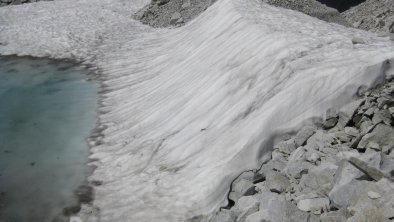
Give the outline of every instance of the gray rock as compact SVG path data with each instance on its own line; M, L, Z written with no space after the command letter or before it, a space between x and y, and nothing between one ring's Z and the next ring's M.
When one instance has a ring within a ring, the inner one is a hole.
M213 216L210 220L210 222L235 222L233 218L231 216L229 211L220 211L213 215Z
M346 160L342 160L335 174L334 182L334 186L330 192L329 191L329 196L336 206L342 207L347 205L349 201L350 197L359 192L365 185L366 181L358 180L360 178L365 175L365 174ZM379 167L381 159L380 153L376 152L366 153L359 157L364 161L366 161L372 166ZM343 157L350 159L357 159L353 156L359 156L359 154L352 152L341 152L341 154L346 154L348 155Z
M309 169L314 166L310 163L305 161L289 161L287 165L283 170L282 172L284 173L290 178L300 179L302 175L308 173Z
M358 212L353 216L346 221L349 222L358 222L363 221L370 222L368 221L375 222L373 221L385 222L389 222L389 220L382 215L376 207L372 206L371 207L365 208Z
M381 196L379 193L372 191L370 191L367 193L369 198L373 199L377 199L382 197Z
M171 16L170 20L170 24L175 25L175 24L183 22L183 19L180 13L178 12L174 12Z
M391 175L386 174L382 171L378 169L375 167L369 165L369 163L363 161L353 157L351 157L350 159L349 157L349 162L353 165L358 169L376 181L378 181L383 178L391 179Z
M296 149L296 145L294 139L289 139L291 140L283 141L279 142L278 144L274 146L274 149L278 149L281 152L287 154L291 154L291 152L292 152Z
M255 186L251 181L245 179L241 179L238 181L234 181L234 183L232 185L232 192L230 192L230 199L233 199L231 200L236 201L243 196L247 196L252 195L256 193Z
M359 124L360 130L361 135L364 135L370 131L375 126L372 121L368 118L366 118L366 117L362 119L360 125Z
M337 211L334 211L323 213L320 218L321 222L346 222L347 220L348 214L345 208L343 208Z
M311 152L307 153L306 157L307 161L312 162L310 163L315 163L320 159L320 155L316 152Z
M259 209L260 201L258 197L256 196L242 196L236 203L232 210L237 219L236 221L244 221L245 219L248 215L258 211Z
M348 206L352 197L355 196L359 195L368 184L368 181L358 180L353 179L347 183L333 186L335 187L330 191L329 196L330 200L331 200L333 205L339 208Z
M320 210L318 211L322 210L326 211L329 207L330 201L329 199L325 197L326 198L317 198L305 199L298 201L297 206L300 210L308 212L311 211Z
M302 176L302 177L299 184L301 191L305 191L310 192L315 191L326 195L332 189L334 182L334 177L335 173L338 168L335 164L327 162L323 162L322 164L316 167L310 169L309 173Z
M288 178L282 174L278 172L274 171L270 171L266 173L266 185L270 191L278 193L282 193L283 192L290 186L290 182Z
M359 99L348 104L340 109L338 115L339 117L337 127L342 128L348 125L348 123L352 120L353 116L358 108L366 101L363 99Z
M304 155L306 152L305 148L303 147L299 147L294 151L292 152L288 159L288 161L293 161L304 160Z
M250 222L264 221L279 222L302 221L308 221L308 213L299 210L294 204L290 202L285 200L283 196L268 192L266 192L261 194L260 199L262 200L260 203L259 211L248 216L245 221Z
M377 143L382 151L387 154L394 148L394 129L393 127L382 124L378 124L372 131L371 133L367 134L363 137L362 138L358 145L358 148L366 148L369 143L373 142Z
M353 37L352 39L352 43L355 44L365 44L366 43L365 40L360 37Z
M295 136L294 138L296 146L298 147L304 145L307 140L314 134L316 129L314 127L310 126L304 126Z
M168 3L169 2L171 1L169 0L152 0L152 2L160 6Z
M267 163L262 166L262 168L257 172L265 176L265 173L270 171L273 170L277 171L281 171L285 168L287 163L286 164L285 160L279 159L280 160L276 159L278 160L271 160Z
M387 125L390 125L392 123L391 119L391 115L389 111L385 109L381 110L375 110L374 116L373 116L372 120L373 124L384 123Z
M360 134L359 130L353 127L345 127L344 130L346 134L351 136L356 137L360 135Z
M321 150L329 145L334 143L335 139L335 135L330 133L326 133L321 130L317 130L307 141L307 146L317 150Z
M335 132L334 134L337 139L343 143L346 143L351 141L353 137L348 134L344 133L346 132L340 131L339 132Z

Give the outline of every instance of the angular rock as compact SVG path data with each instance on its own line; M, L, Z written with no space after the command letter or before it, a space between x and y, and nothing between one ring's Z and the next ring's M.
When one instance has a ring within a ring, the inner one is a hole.
M385 153L388 154L394 147L394 129L393 127L382 124L378 124L372 131L371 133L367 134L363 137L362 138L358 145L358 148L367 148L368 143L374 142L378 144L380 149Z
M337 127L342 128L348 125L348 124L352 119L353 116L356 111L365 101L364 99L359 99L348 104L339 110L338 117L338 122Z
M334 135L329 133L326 133L321 130L317 130L314 135L311 136L307 141L307 146L308 146L314 149L319 150L324 149L322 148L326 147L331 144L334 143L335 139Z
M365 162L353 157L351 157L350 159L349 157L349 162L353 165L358 169L376 181L378 181L383 178L391 179L391 175L388 175L383 172L380 170L372 166Z
M391 115L389 111L384 109L382 110L375 110L374 116L373 116L372 120L373 124L383 123L387 125L391 125L392 121L391 120Z
M356 137L360 135L360 134L359 130L353 127L345 127L344 130L346 134L351 136Z
M253 183L251 181L244 179L242 179L235 183L233 183L232 191L238 194L240 195L238 196L246 196L253 195L255 192L256 194L254 187L255 187Z
M235 222L233 218L231 216L229 211L220 211L215 214L214 215L210 220L210 222Z
M300 210L304 211L309 212L309 211L322 210L326 211L329 207L330 201L329 199L325 197L326 198L319 198L305 199L298 201L297 206Z
M277 195L272 195L272 193L263 193L261 197L262 201L261 200L259 211L255 213L248 216L245 221L248 222L255 222L262 221L279 222L302 221L308 221L308 217L309 217L308 213L301 211L292 203L284 199L283 196Z
M373 199L377 199L382 197L381 196L379 193L372 191L370 191L367 193L369 198Z
M362 221L369 222L369 221L373 222L377 221L382 222L389 222L389 219L385 218L379 211L376 207L372 206L371 207L365 208L358 212L353 216L346 221L349 222L358 222Z
M266 173L266 184L269 189L271 192L280 193L284 192L290 185L290 182L288 178L282 174L278 172L274 171L270 171Z
M335 174L334 182L334 186L329 193L330 198L336 206L343 207L348 205L350 198L354 195L358 193L363 189L367 182L368 181L360 180L359 179L366 175L364 173L354 166L349 162L344 159L341 161L339 166ZM365 153L359 158L366 161L372 166L379 167L381 159L379 152L373 152L371 153ZM354 156L360 155L353 152L342 152L349 154L347 155L353 154L349 158L349 160L356 159Z
M335 132L334 134L337 139L343 143L346 143L351 141L353 137L348 134L344 133L346 132L340 131L339 132Z
M283 170L282 172L288 176L290 178L300 179L302 175L308 173L309 169L314 166L310 163L305 161L289 161L287 165Z
M333 211L325 213L322 214L320 218L321 222L346 222L347 220L348 214L345 208L343 208L337 211Z
M296 146L298 147L304 145L307 140L314 134L316 129L314 127L310 126L304 126L295 136L294 138Z
M288 161L291 161L304 160L304 155L306 152L305 148L303 147L299 147L293 152L292 152L288 159Z
M248 215L258 211L260 203L258 197L254 196L244 196L240 198L233 208L232 211L237 218L237 221L244 221L247 216Z
M307 161L312 162L310 163L315 163L320 159L320 155L316 152L311 152L306 154L307 158L306 156Z
M335 164L327 162L323 162L319 166L312 168L308 174L303 175L300 181L299 186L301 190L301 191L305 191L309 192L316 191L318 192L326 195L332 189L334 182L334 177L335 173L338 168Z
M375 126L371 120L369 118L363 117L359 126L360 127L360 131L361 135L365 135L366 133L370 132L371 128L372 130L374 126Z
M175 24L183 22L183 19L180 13L178 12L174 12L171 16L170 20L170 24L174 25Z
M290 139L286 141L283 141L279 142L275 147L274 145L274 149L278 149L281 152L286 154L290 154L296 149L296 145L294 139Z

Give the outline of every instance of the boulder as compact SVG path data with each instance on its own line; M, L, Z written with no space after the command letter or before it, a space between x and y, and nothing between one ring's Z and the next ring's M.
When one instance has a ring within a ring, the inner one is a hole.
M233 218L231 217L230 212L226 210L227 211L220 211L213 215L213 216L210 220L210 222L235 222Z
M279 142L279 143L274 146L274 149L278 149L281 152L287 154L291 154L296 148L296 144L294 139L290 139L288 140Z
M300 181L299 186L301 190L301 191L305 191L310 192L315 191L326 195L332 188L334 183L334 176L336 171L338 167L334 164L329 162L324 162L319 165L319 166L312 168L311 169L308 174L303 175Z
M347 221L348 213L346 209L344 208L341 209L336 211L327 212L322 214L320 218L321 222L345 222Z
M240 198L233 208L232 211L237 218L236 222L237 221L244 221L245 219L248 215L258 211L259 210L260 200L258 197L259 196L244 196Z
M352 118L356 111L365 101L365 99L360 99L349 103L340 109L338 115L338 122L337 127L339 128L343 128L348 125L348 124L352 119Z
M376 111L375 109L374 115L372 119L373 124L383 123L387 125L391 125L392 121L391 120L391 115L389 111L390 110L385 109L379 110L378 108Z
M251 181L245 179L241 179L237 181L236 179L232 185L232 190L229 197L232 200L236 202L237 200L243 196L248 196L252 195L256 193L255 186Z
M272 193L266 192L261 195L262 200L260 204L259 211L248 216L245 221L248 222L257 222L262 221L279 222L302 221L308 221L308 217L309 217L308 213L299 210L294 204L289 201L286 201L283 196L277 195L273 195Z
M297 206L300 210L308 212L317 210L320 211L322 210L327 211L328 207L329 209L330 200L326 197L322 198L317 198L305 199L298 201Z
M295 151L294 150L288 158L288 161L293 161L304 160L304 156L306 152L305 148L303 147L298 147Z
M367 134L363 136L358 145L358 148L367 148L368 144L372 142L373 142L379 145L379 149L383 151L384 153L388 154L394 147L394 128L390 126L388 126L384 124L378 124L372 131L372 132Z
M287 165L282 171L285 174L289 177L297 179L300 179L302 175L308 173L309 169L314 166L310 163L305 161L289 161Z
M170 24L173 25L180 23L184 22L183 21L183 19L180 13L178 12L174 12L171 16L170 20Z
M342 207L347 205L351 197L359 192L365 186L367 181L362 180L358 180L366 175L350 163L344 159L340 163L340 164L335 174L334 181L334 185L332 189L329 193L329 196L336 206ZM374 166L379 166L381 159L379 153L376 152L372 153L366 153L359 158L361 158L368 161L368 163ZM356 158L352 156L359 156L359 154L352 152L348 152L349 159Z
M304 145L307 140L315 133L315 127L309 126L304 126L295 136L294 138L296 146L298 147Z
M307 141L307 146L317 150L321 150L322 149L335 142L335 135L330 133L327 133L321 130L317 130Z
M278 172L274 171L270 171L265 174L266 178L266 185L271 192L280 193L284 192L290 185L290 182L288 178L282 174Z

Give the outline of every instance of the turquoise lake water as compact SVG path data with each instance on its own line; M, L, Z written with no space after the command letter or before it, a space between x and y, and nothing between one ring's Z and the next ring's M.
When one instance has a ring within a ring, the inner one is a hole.
M61 212L64 207L77 204L72 191L82 184L91 170L87 166L89 151L86 141L91 131L95 127L96 119L98 82L94 81L88 81L87 71L70 63L44 59L37 59L13 57L0 57L0 221L25 222L43 222L50 221Z

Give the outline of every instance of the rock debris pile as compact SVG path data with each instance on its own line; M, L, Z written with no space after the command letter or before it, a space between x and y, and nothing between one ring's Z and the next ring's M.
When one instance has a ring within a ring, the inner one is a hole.
M338 111L331 109L327 111L324 120L318 124L306 125L293 136L289 136L275 145L272 154L272 158L258 170L243 172L233 183L228 197L230 204L215 214L210 221L215 222L227 222L244 221L249 222L272 221L320 221L324 222L337 221L389 221L394 219L394 123L394 81L388 79L385 83L369 90L365 87L360 87L357 99Z
M394 1L390 0L367 0L367 1L342 13L343 17L351 24L356 28L362 29L375 32L383 32L394 33Z

